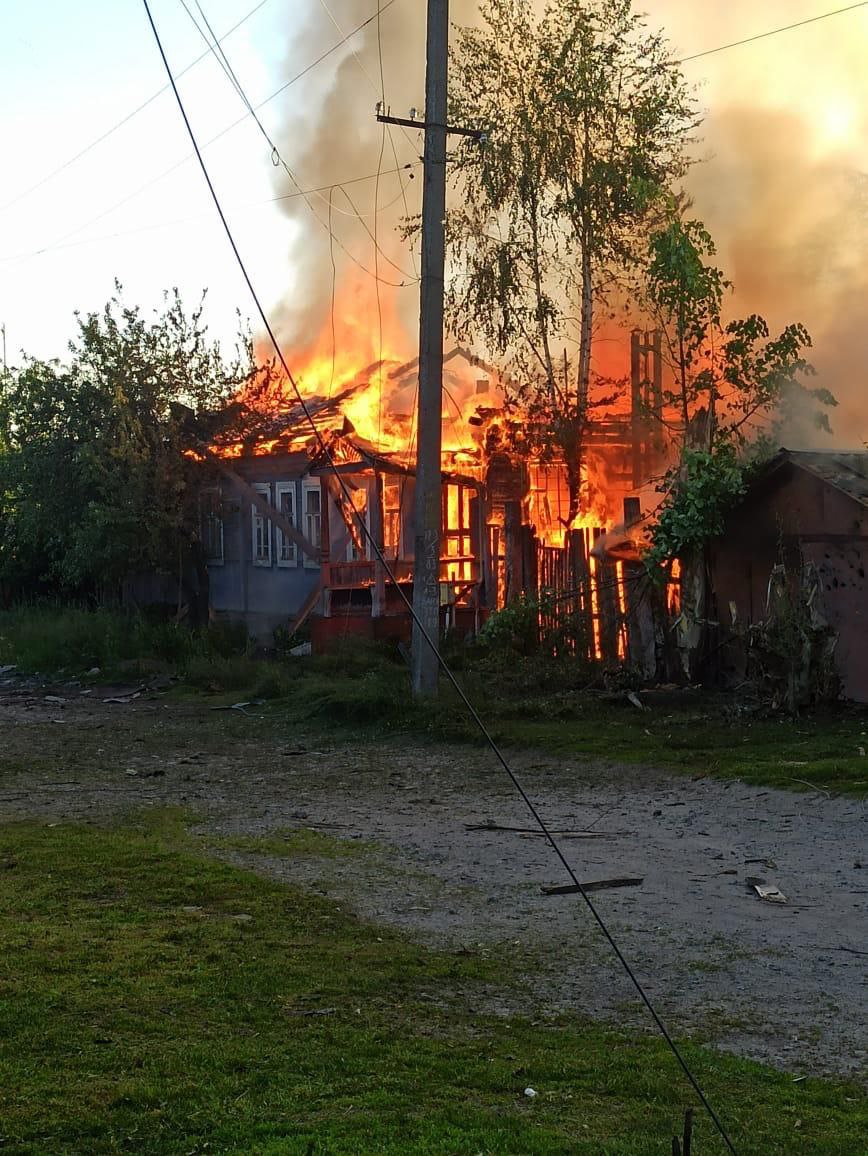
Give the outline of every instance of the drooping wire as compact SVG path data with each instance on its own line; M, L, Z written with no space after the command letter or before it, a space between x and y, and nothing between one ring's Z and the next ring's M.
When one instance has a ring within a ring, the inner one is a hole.
M673 63L681 64L732 49L825 20L832 17L848 13L868 6L868 0L863 0L860 3L856 3L811 17L761 33L683 57Z
M0 212L4 212L37 190L74 164L128 123L148 107L164 93L170 90L170 85L167 83L118 121L64 162L0 207ZM215 38L218 44L225 40L254 15L271 0L261 0L225 32L221 38ZM190 71L210 55L207 49L177 73L178 79Z
M264 125L240 82L223 49L215 43L210 25L205 17L206 31L200 26L185 0L179 0L182 6L220 64L223 70L265 141L269 147L273 164L281 166L295 187L301 192L302 186ZM354 263L364 268L354 255L343 243L337 235L332 232L332 239ZM309 198L305 196L304 200L317 222L328 231L329 227L316 210ZM403 270L378 249L375 239L375 248L407 281L413 282L413 276ZM379 284L379 263L375 260L374 280ZM201 4L196 0L200 12L202 12Z
M169 221L157 222L134 229L124 230L94 238L88 238L45 247L27 252L0 256L0 263L29 259L53 252L85 245L100 243L163 228L170 228L201 219L203 214L195 214L190 216ZM360 177L350 178L342 180L339 185L323 185L316 187L274 196L254 202L247 202L239 206L231 206L245 210L255 209L264 205L282 202L313 194L329 193L338 188L346 195L346 186L374 180L377 173L373 173ZM399 193L391 202L387 202L383 209L390 207L400 197ZM416 162L415 166L409 163L405 165L404 169L421 166L422 162ZM388 169L381 175L391 175L399 170Z
M65 242L117 210L186 164L195 154L189 154L111 206L57 238L52 248L62 247ZM254 107L256 113L306 75L376 19L375 13L361 22L342 38L282 84ZM246 111L242 116L219 131L206 141L205 147L214 143L246 121L248 116ZM415 283L415 279L399 283L384 280L383 283L395 288L402 288ZM355 262L366 275L373 278L373 271L353 257ZM381 11L388 9L397 0L386 0L381 6Z
M386 99L383 58L381 16L388 5L378 3L376 15L379 77L379 92L360 55L351 44L351 52L362 74L368 82L373 92L379 99L384 110L388 107ZM391 123L384 123L396 168L400 167ZM320 4L339 33L343 36L343 31L326 0L320 0ZM404 205L405 215L408 219L411 216L407 196L407 187L399 173L398 178ZM418 154L418 147L405 127L401 126L401 131L413 150L414 154ZM418 279L419 273L415 250L410 248L410 258L414 274Z
M434 641L414 611L410 600L400 585L381 547L352 502L350 492L333 456L299 388L250 276L218 197L176 84L147 0L142 0L156 43L205 182L229 244L257 312L316 443L349 508L353 510L360 530L412 618L422 640L432 651L442 672L478 728L570 879L637 992L689 1083L708 1113L731 1156L739 1156L724 1126L662 1020L640 980L624 955L590 895L584 888L558 842L494 739Z

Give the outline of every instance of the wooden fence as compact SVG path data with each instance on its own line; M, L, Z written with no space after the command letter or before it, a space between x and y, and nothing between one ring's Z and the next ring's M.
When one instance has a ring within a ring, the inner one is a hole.
M603 532L602 528L570 531L562 548L545 545L531 538L532 546L521 551L524 559L533 558L532 564L525 567L523 586L526 595L540 604L540 634L556 652L599 661L609 667L627 665L650 677L663 675L669 664L666 613L666 591L655 588L642 564L596 556L593 547Z

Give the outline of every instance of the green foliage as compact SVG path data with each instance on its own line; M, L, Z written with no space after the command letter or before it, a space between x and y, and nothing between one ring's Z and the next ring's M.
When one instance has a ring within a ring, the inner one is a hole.
M509 650L523 654L529 654L539 648L539 621L542 608L540 602L523 597L490 614L479 633L478 640L480 646L501 650Z
M224 363L217 346L208 340L201 306L188 316L177 293L167 297L164 310L150 318L122 303L120 285L103 312L77 317L78 331L67 365L30 360L3 379L0 403L0 577L12 590L111 600L118 597L124 578L138 571L181 573L203 563L192 556L198 547L197 489L204 470L185 453L206 440L206 419L253 369L242 352L231 366Z
M804 708L836 702L841 695L841 681L833 660L839 636L825 618L822 611L822 584L814 566L799 555L787 564L786 553L782 545L780 560L770 575L766 611L762 621L750 626L747 633L748 673L759 694L775 709L783 709L793 718Z
M144 669L154 662L163 663L172 671L185 671L200 662L207 666L244 653L248 645L246 633L217 625L197 632L171 621L111 610L51 605L28 605L0 611L0 661L16 665L21 672L49 674L60 671L80 675L97 666L102 673L112 672L122 666L134 670L138 664Z
M645 303L663 333L665 356L674 378L674 388L665 392L665 402L679 411L685 448L702 442L713 448L727 438L742 445L773 434L788 418L808 419L814 427L829 430L828 409L838 403L826 388L810 388L803 382L816 372L803 354L812 344L805 326L793 322L772 339L766 320L755 314L723 324L721 317L724 292L732 286L709 260L716 254L713 241L701 221L684 219L682 202L675 198L662 225L651 236L645 282Z
M686 449L681 462L667 477L666 494L651 532L652 546L645 558L653 574L675 559L683 558L700 550L706 541L722 533L726 515L747 489L748 466L739 457L733 444L722 440L713 451Z
M668 188L686 171L686 150L696 121L693 99L664 39L634 12L631 0L550 0L541 9L525 0L490 0L480 5L482 26L459 30L451 67L451 120L485 129L485 140L459 143L450 170L457 189L446 225L456 273L447 287L447 316L454 331L507 367L507 400L521 404L524 421L516 435L542 453L559 452L567 464L572 506L577 507L584 430L592 400L591 348L596 317L612 305L644 257L643 237Z
M733 322L726 327L723 351L723 382L729 387L725 428L744 440L744 428L758 415L773 415L778 426L789 418L808 416L814 427L831 432L827 409L838 404L830 391L822 387L808 388L802 379L814 375L815 371L802 352L811 346L811 338L804 326L797 323L788 325L776 339L770 339L768 325L762 317L755 314Z

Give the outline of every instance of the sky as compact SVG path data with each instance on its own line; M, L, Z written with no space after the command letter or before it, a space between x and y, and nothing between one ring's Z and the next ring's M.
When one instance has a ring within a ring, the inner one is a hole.
M0 118L5 162L0 187L0 323L5 325L8 363L16 364L21 348L38 357L62 357L75 328L74 312L100 309L120 279L127 302L154 307L163 290L177 286L191 306L206 287L212 334L231 342L237 310L250 317L253 308L214 212L170 91L143 5L137 0L42 0L40 4L0 0ZM707 115L690 190L718 242L721 264L739 287L738 305L767 312L773 324L803 319L815 335L817 363L845 395L861 396L868 345L863 241L867 239L863 180L868 164L868 6L734 48L724 45L844 6L840 0L731 0L726 5L695 0L647 0L650 22L665 29L679 57L714 51L682 65ZM405 205L416 208L421 185L417 176L419 133L380 134L373 108L382 86L396 115L421 106L424 87L424 5L421 0L392 0L379 17L384 69L380 79L376 21L275 97L273 93L377 9L374 0L201 0L198 5L220 37L241 21L222 45L252 104L267 100L259 115L299 185L307 188L370 177L379 167L380 249L377 268L411 329L417 303L414 257L389 229ZM357 288L370 320L373 304L371 224L375 181L346 184L366 224L360 226L342 192L279 201L297 190L250 119L224 133L246 110L212 54L180 77L182 95L237 240L264 303L289 341L305 340L321 320L331 261ZM204 41L180 0L151 0L153 14L176 75L205 51ZM454 19L473 19L473 0L452 0ZM195 0L186 6L202 22Z

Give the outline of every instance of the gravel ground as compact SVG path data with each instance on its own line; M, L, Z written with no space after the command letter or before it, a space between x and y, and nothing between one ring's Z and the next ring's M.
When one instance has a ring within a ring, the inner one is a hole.
M281 879L330 896L375 920L402 928L424 943L498 953L520 965L525 981L491 997L491 1009L539 1015L568 1010L628 1025L647 1023L647 1013L579 895L543 896L541 887L568 882L560 864L541 836L516 831L467 828L487 824L529 829L531 818L489 753L471 748L385 742L318 746L286 735L272 722L144 696L127 702L103 703L104 696L126 698L129 687L82 696L75 691L39 688L10 680L0 691L0 819L95 820L140 806L184 805L223 855ZM582 881L641 876L642 885L593 893L595 904L659 1010L673 1028L797 1073L868 1076L868 807L861 799L753 788L740 782L684 777L600 762L571 762L521 751L509 757L547 824L563 833L562 850ZM233 840L304 826L356 843L360 853L280 857L231 849ZM748 883L752 877L780 887L788 902L779 905L759 899Z

